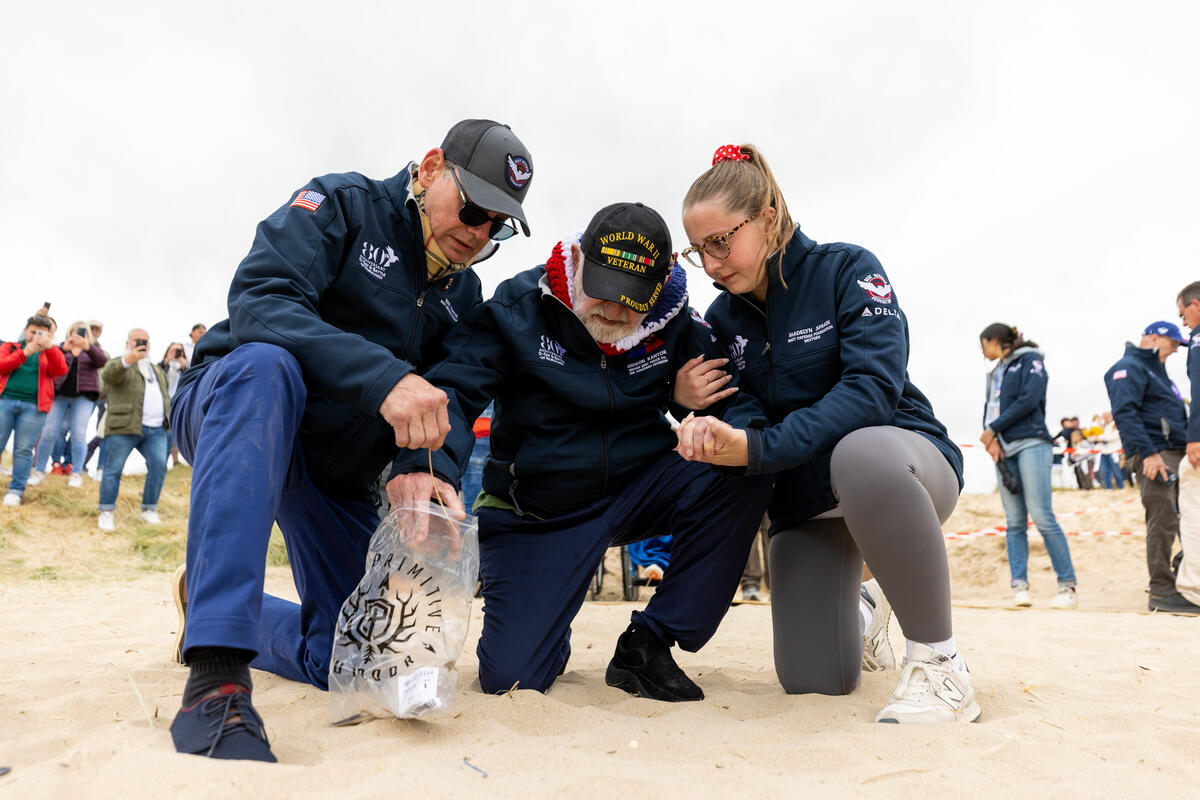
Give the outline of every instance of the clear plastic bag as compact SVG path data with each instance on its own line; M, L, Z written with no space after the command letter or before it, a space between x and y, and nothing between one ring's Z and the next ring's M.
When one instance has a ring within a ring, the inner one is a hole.
M441 505L431 504L419 507L393 507L371 538L364 577L343 605L335 631L329 679L332 724L355 724L375 717L424 718L444 713L453 702L457 677L455 666L467 635L479 564L476 517L455 520ZM409 541L421 525L428 525L428 537L417 545ZM452 549L455 539L460 543L457 552Z

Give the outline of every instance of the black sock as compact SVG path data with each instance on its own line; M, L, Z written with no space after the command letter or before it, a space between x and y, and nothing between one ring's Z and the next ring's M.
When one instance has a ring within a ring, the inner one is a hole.
M236 684L252 690L251 676L248 666L253 656L252 652L234 648L212 647L193 647L188 649L186 656L190 670L183 697L182 705L189 708L210 692L226 684Z

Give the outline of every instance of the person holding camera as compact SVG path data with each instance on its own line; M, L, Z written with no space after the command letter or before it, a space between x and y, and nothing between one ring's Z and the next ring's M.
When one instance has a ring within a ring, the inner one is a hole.
M1173 545L1180 532L1178 474L1188 443L1186 409L1179 392L1166 372L1165 361L1188 341L1175 324L1158 320L1145 328L1139 344L1127 343L1124 356L1105 372L1104 380L1130 467L1138 474L1139 495L1145 510L1147 563L1149 575L1149 610L1200 615L1200 608L1178 592L1172 564Z
M166 375L160 367L147 359L149 351L149 335L144 329L136 328L129 331L123 358L109 360L101 373L106 389L108 407L105 419L105 440L107 444L99 496L99 529L107 532L115 529L114 510L124 466L130 453L136 448L145 459L148 472L143 491L141 519L150 524L159 524L157 504L164 480L169 446L168 423L170 400Z
M61 351L51 346L52 324L48 317L36 315L28 319L20 341L0 344L0 443L7 441L11 433L14 437L12 478L3 502L4 506L20 506L33 465L33 453L46 417L52 406L54 393L54 379L66 373L67 367Z
M172 342L168 347L159 363L160 367L166 375L168 380L168 395L173 396L177 387L180 375L188 367L188 358L183 344L178 342Z
M1048 378L1043 354L1034 342L1025 340L1015 327L998 322L985 327L979 337L984 357L998 362L988 376L983 419L984 429L980 439L995 462L1002 504L1006 515L1006 542L1015 605L1022 608L1032 606L1027 575L1028 550L1027 519L1031 515L1040 533L1058 579L1058 591L1050 604L1053 609L1077 609L1076 579L1067 541L1054 515L1051 498L1052 438L1045 423L1045 407Z
M86 322L78 321L71 325L69 334L59 348L68 367L67 373L56 380L53 404L46 418L34 461L35 470L30 479L29 484L40 483L44 478L48 458L56 465L63 452L63 439L69 431L70 458L67 464L68 487L81 487L87 443L86 433L89 418L99 395L99 370L108 362L108 356L93 339Z

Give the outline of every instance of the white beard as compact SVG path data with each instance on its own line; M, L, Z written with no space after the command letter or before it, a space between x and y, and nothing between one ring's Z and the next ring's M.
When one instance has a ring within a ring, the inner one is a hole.
M628 324L617 326L607 325L595 318L596 308L590 301L594 300L584 292L582 284L582 270L577 268L573 274L574 294L573 299L575 307L573 311L596 342L604 344L613 344L633 334L639 327L645 315L639 314L631 314L632 319ZM593 310L586 314L581 313L581 307L591 305Z

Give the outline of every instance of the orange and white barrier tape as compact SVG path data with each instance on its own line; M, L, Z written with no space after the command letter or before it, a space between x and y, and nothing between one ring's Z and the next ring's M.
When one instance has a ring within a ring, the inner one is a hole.
M943 537L947 540L957 540L974 538L1003 536L1007 533L1004 525L992 528L984 529L978 531L945 533ZM1146 531L1064 531L1065 536L1146 536Z
M1001 525L973 531L944 532L944 537L949 540L990 536L1003 536L1007 530L1006 526ZM1140 498L1131 498L1115 503L1062 513L1056 513L1056 519L1082 515L1102 511L1137 502ZM1086 531L1084 532L1063 532L1067 535L1080 536L1144 536L1146 531ZM1027 522L1026 529L1031 528L1035 525L1032 520Z

